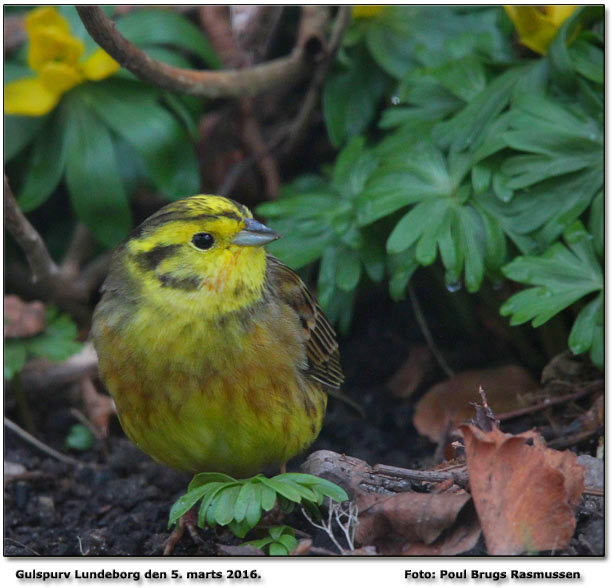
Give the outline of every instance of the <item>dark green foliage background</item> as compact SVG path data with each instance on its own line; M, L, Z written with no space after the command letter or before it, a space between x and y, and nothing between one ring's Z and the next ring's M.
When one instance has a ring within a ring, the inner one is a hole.
M590 352L595 365L603 366L604 131L603 124L604 93L603 14L601 7L582 7L560 28L547 56L541 57L516 45L513 28L502 7L385 7L376 18L352 23L334 71L324 87L323 108L329 139L340 151L332 169L319 175L300 177L284 187L280 201L262 204L257 211L288 237L272 245L273 252L296 268L320 259L318 293L323 305L343 329L350 325L352 302L362 280L388 280L391 297L401 299L414 272L420 267L442 263L450 291L464 285L469 292L478 292L487 279L495 285L506 277L532 287L511 297L500 310L514 325L529 321L536 327L572 305L577 314L568 342L573 353Z

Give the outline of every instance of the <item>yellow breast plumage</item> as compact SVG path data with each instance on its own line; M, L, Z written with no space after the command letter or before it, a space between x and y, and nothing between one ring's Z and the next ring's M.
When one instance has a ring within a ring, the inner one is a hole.
M100 361L100 373L115 400L123 429L144 451L171 466L190 471L219 471L242 477L285 462L313 442L320 429L326 405L326 390L338 388L342 380L334 331L298 276L263 250L262 245L279 236L253 219L246 207L217 196L196 196L166 206L144 222L115 254L101 300L95 312L92 333Z

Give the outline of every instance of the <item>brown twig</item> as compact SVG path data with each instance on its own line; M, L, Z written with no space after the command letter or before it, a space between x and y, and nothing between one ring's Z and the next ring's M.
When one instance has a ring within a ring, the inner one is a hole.
M282 85L292 83L306 73L314 55L321 48L310 42L316 38L314 34L307 38L299 35L299 41L289 56L241 70L211 71L201 71L173 67L151 58L117 31L114 24L98 6L78 6L77 10L86 28L94 40L124 67L143 80L171 91L211 98L247 97L256 95L263 91L268 91Z
M59 268L60 272L66 276L77 276L79 272L82 263L89 255L92 245L92 239L90 231L83 224L79 222L75 228L70 242Z
M241 68L253 65L265 52L256 53L252 44L256 38L261 40L261 44L268 45L276 27L267 26L272 17L274 23L280 15L280 7L246 7L204 6L199 10L202 26L216 51L220 56L225 67ZM272 156L264 140L258 119L254 110L253 98L246 97L239 101L242 123L242 140L246 148L255 158L249 162L256 162L259 168L265 183L265 194L267 198L275 198L280 188L280 175L276 159ZM224 191L228 196L230 192L224 185ZM228 184L231 189L235 184ZM307 16L309 9L305 8ZM247 43L246 47L241 41ZM302 25L301 31L305 31Z
M236 46L247 55L252 63L258 63L265 59L281 18L284 6L275 5L229 5L233 36Z
M379 464L375 464L372 469L374 473L396 478L413 480L420 482L440 482L450 480L459 485L465 485L468 480L468 471L464 465L455 467L447 471L439 470L424 471L407 469L394 466Z
M548 398L541 402L530 406L503 413L497 414L496 417L499 421L508 420L549 408L553 406L563 404L573 400L576 400L585 396L603 389L604 384L601 380L587 385L572 393L552 398Z
M4 417L4 425L24 440L46 454L64 463L79 467L85 467L87 464L61 453L50 447L27 432L18 425L6 417Z
M81 380L87 377L95 377L97 373L97 355L92 345L88 342L79 353L60 363L53 363L43 359L30 362L25 367L20 376L23 387L30 391L37 391L53 389Z
M5 174L4 179L4 221L6 227L25 253L29 263L34 281L42 281L50 279L58 275L59 269L51 257L41 236L26 218L19 208Z
M243 128L243 140L255 158L264 179L265 185L265 194L268 199L276 198L280 188L281 181L279 169L276 159L272 156L263 139L259 123L253 111L253 103L251 98L242 99L240 107L244 117Z
M602 428L598 428L581 432L574 435L560 437L547 442L547 447L558 449L564 449L587 440L596 435L600 434Z
M408 290L409 296L416 319L429 348L439 364L447 376L447 377L452 378L455 374L447 362L435 343L416 294L412 284L409 281Z
M317 68L314 74L305 98L290 130L287 142L284 146L284 153L292 153L304 137L313 112L318 102L320 91L342 41L345 32L351 20L351 8L347 6L340 6L335 20L329 42L326 49L326 55Z

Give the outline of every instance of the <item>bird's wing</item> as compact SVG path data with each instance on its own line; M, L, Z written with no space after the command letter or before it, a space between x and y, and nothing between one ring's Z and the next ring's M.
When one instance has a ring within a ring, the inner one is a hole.
M339 388L344 379L340 363L339 351L335 333L316 300L296 273L271 255L267 255L267 269L269 282L281 300L290 306L297 314L305 333L308 368L308 374L314 379L332 388Z

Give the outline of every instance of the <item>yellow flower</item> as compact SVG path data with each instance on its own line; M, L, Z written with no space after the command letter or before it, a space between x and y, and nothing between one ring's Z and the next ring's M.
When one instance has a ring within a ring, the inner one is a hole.
M519 35L520 42L527 47L540 54L545 55L550 44L562 24L579 7L575 5L514 6L506 4L505 9L512 21Z
M355 5L352 10L352 14L353 18L358 19L371 19L379 15L384 7L383 5Z
M25 28L29 40L28 65L37 76L17 80L6 84L4 91L4 110L6 114L16 115L41 116L51 111L58 103L62 95L77 85L89 80L98 81L115 73L120 68L119 64L100 48L89 57L80 63L84 48L83 42L71 34L68 22L54 7L43 7L32 10L25 19Z

